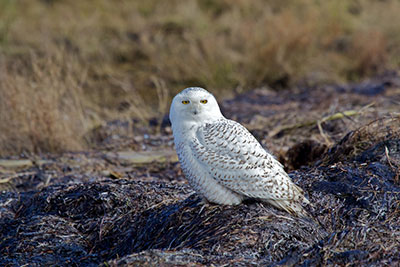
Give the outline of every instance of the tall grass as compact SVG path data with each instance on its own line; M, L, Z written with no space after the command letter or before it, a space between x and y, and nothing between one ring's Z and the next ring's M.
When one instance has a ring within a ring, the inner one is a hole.
M236 90L245 90L264 85L277 89L290 87L300 82L317 83L354 81L389 69L398 68L400 63L400 2L395 0L378 1L370 0L309 0L289 1L255 0L212 1L208 0L132 1L89 0L85 1L63 0L0 0L0 53L3 80L0 87L2 119L1 154L20 152L23 148L27 151L51 151L83 147L82 134L94 124L83 121L89 117L102 120L133 116L145 121L151 117L160 116L167 111L170 99L176 92L188 86L204 86L220 97L231 94ZM21 129L30 137L12 141ZM26 119L25 111L38 122L33 126L30 119ZM66 99L73 103L70 112L64 103ZM79 129L78 135L69 134L67 129ZM39 136L47 136L41 142ZM40 128L36 125L50 125Z
M72 58L66 58L64 51L51 57L41 57L33 52L22 61L17 59L13 62L8 64L4 63L0 64L0 156L23 153L27 154L48 151L59 152L59 151L80 149L84 147L83 137L88 125L88 121L83 110L81 101L82 91L82 84L86 81L85 73L76 73L77 62Z

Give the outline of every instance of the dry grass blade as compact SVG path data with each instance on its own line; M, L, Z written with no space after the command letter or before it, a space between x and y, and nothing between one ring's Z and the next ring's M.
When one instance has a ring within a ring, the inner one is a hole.
M11 191L15 191L16 189L16 185L18 184L22 184L25 182L24 179L26 180L27 179L32 175L36 174L36 172L22 172L18 173L3 175L0 176L0 187L0 191L5 190ZM1 176L5 176L3 177L1 177Z
M331 145L333 143L332 142L329 138L324 132L322 127L322 123L328 121L336 120L359 115L363 113L367 108L372 106L375 103L371 103L363 107L359 110L349 110L341 112L338 112L332 115L326 116L319 120L312 120L304 122L293 124L280 126L273 130L269 132L268 136L273 137L277 135L282 133L286 133L292 130L305 127L317 125L321 134L324 138L327 144Z

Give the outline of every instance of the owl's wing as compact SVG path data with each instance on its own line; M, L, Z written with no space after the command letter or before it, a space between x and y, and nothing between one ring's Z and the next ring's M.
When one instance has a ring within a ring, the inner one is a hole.
M195 157L198 161L208 172L211 176L221 184L233 191L254 198L277 200L291 200L296 198L299 193L301 196L301 190L293 183L284 170L282 165L271 155L267 152L247 129L238 123L230 120L221 120L214 123L211 123L199 128L196 133L197 136L191 144L191 149Z

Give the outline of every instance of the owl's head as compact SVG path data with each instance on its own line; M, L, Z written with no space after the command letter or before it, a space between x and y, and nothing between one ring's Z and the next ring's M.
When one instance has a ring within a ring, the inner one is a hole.
M219 106L214 96L206 90L202 88L198 87L191 87L185 89L181 92L175 96L172 102L170 110L170 120L173 126L177 124L186 123L201 123L210 122L214 120L220 119L222 116Z

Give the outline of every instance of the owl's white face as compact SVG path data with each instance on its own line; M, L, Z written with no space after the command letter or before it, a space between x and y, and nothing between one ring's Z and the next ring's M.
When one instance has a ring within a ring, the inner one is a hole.
M191 87L187 88L175 96L172 102L170 110L170 119L173 129L178 127L182 130L188 127L195 125L199 125L219 119L223 117L217 102L214 96L210 93L204 89L199 87Z

